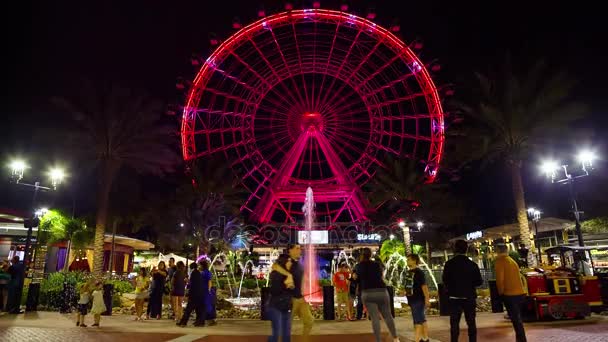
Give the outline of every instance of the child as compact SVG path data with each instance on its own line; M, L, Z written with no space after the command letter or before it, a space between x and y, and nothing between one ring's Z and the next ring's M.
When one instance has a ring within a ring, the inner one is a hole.
M100 319L101 314L106 311L106 308L103 297L102 282L98 280L95 284L95 288L92 294L93 302L91 312L94 316L94 324L91 326L99 327Z
M89 304L91 299L91 293L93 285L92 279L83 284L80 290L80 295L78 303L78 307L77 322L76 326L87 327L84 323L85 317L87 313Z

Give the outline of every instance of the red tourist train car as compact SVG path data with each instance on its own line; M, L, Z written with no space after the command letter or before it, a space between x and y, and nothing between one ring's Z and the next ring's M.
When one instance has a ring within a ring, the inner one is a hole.
M591 312L598 312L604 309L608 303L608 273L593 272L593 259L590 265L585 265L578 257L579 253L586 253L590 255L590 250L608 249L608 246L592 247L558 246L546 250L551 261L554 255L559 255L561 262L560 267L550 266L544 269L539 268L523 271L528 294L527 300L522 311L524 318L528 321L548 319L566 319L583 318L589 316Z

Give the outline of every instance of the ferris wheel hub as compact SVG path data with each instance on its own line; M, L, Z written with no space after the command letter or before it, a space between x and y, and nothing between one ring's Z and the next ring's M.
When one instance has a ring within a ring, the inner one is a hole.
M323 131L324 125L324 118L320 113L316 112L307 112L302 115L301 120L301 127L302 131L315 132L319 132Z

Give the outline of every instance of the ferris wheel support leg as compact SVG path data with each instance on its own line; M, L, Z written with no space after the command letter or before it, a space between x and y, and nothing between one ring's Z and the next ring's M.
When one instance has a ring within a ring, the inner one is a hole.
M322 151L325 155L327 159L329 167L340 185L348 186L353 189L350 198L346 198L343 207L339 213L340 213L348 206L355 215L352 217L353 221L360 221L365 219L365 209L359 189L351 179L348 173L348 169L344 165L326 137L321 133L316 133L314 136L317 140ZM339 215L335 216L334 220L338 219Z
M273 190L279 187L286 185L294 170L300 157L302 154L307 144L310 134L306 132L300 135L290 150L286 153L285 158L275 176L268 184L268 191L266 191L262 198L256 206L254 212L261 223L266 223L271 221L273 210L273 205L275 201L279 201L279 199L274 195ZM288 216L289 212L285 212Z

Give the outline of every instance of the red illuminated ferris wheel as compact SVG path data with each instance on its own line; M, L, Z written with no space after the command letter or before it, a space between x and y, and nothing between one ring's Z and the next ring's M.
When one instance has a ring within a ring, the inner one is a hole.
M438 92L426 68L410 48L388 30L364 18L344 12L320 9L289 10L265 17L241 29L221 44L204 63L192 83L184 110L181 130L183 154L185 161L204 160L214 154L223 153L239 176L250 195L243 204L242 211L258 222L294 222L299 220L307 186L313 187L318 219L355 223L366 219L367 205L360 188L372 178L377 167L382 165L383 155L389 154L396 158L413 158L424 162L428 180L432 181L436 175L441 157L444 138L444 120Z

